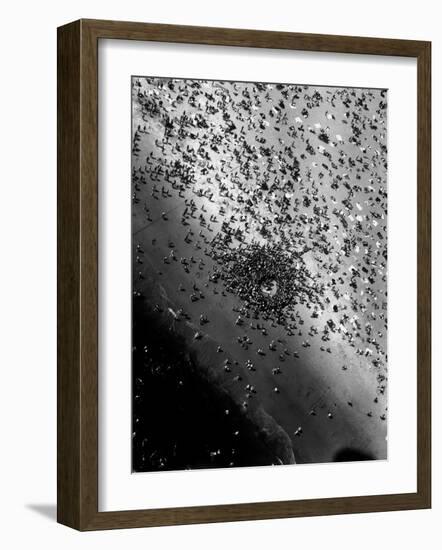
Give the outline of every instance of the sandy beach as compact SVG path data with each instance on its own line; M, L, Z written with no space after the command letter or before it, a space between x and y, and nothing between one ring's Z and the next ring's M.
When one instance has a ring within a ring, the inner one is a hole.
M230 148L236 139L222 134L216 151L210 153L210 183L203 163L196 167L193 183L180 188L166 180L165 173L147 176L146 159L164 156L173 144L179 143L179 154L196 146L197 139L171 136L164 141L164 123L155 116L145 116L137 95L155 91L156 81L134 77L133 96L133 130L135 141L133 160L133 277L135 298L148 315L156 315L164 330L182 337L201 374L229 396L238 408L260 431L272 432L267 446L283 441L286 450L283 462L319 463L362 458L383 459L387 457L387 426L386 357L382 363L372 363L379 351L386 352L385 316L379 316L378 308L352 311L356 299L364 300L369 287L372 303L386 300L386 270L378 264L385 244L376 244L376 216L384 216L383 204L375 215L365 215L373 203L367 201L367 186L379 187L381 179L374 183L373 173L384 174L384 170L373 166L364 158L354 166L362 166L361 176L355 167L338 164L344 150L349 158L357 150L361 156L361 147L349 143L351 128L330 115L330 104L323 100L302 124L312 123L308 141L318 152L330 150L330 157L315 160L298 158L300 179L321 169L321 162L336 163L336 174L343 179L336 188L327 179L319 192L327 205L329 248L320 249L326 261L335 253L337 270L326 269L314 246L302 254L302 264L318 289L318 307L308 300L296 302L296 331L252 311L236 293L229 291L213 243L223 234L230 214L229 231L240 228L244 236L241 242L232 241L231 247L246 247L254 243L281 243L281 233L263 237L261 220L277 215L268 209L280 198L273 192L270 201L257 200L252 213L246 213L236 200L257 184L254 180L238 186L232 178L228 181L229 197L224 193L219 181L226 181L237 164ZM333 295L335 280L360 268L364 253L364 241L377 250L370 262L375 262L381 275L370 283L359 283L356 292L348 288L348 277L339 296ZM312 221L303 219L315 206L314 202L297 213L305 227L302 242L321 241L322 233L312 234ZM360 214L361 238L354 240L351 252L345 256L339 248ZM364 116L373 121L380 98L380 91L374 91ZM370 320L370 334L382 335L381 345L375 349L362 334ZM353 192L351 210L343 207L357 174L362 188ZM307 183L294 190L288 201L302 200L308 187ZM316 121L334 138L327 144L320 139ZM363 150L379 148L379 144L372 140L373 130L365 140ZM177 119L185 110L183 105L169 108ZM268 139L277 144L280 137L271 129ZM326 330L327 341L320 337L327 322L334 330ZM286 248L295 255L298 238ZM350 329L358 335L351 342L346 336ZM343 312L349 319L346 326L342 324ZM206 83L207 90L214 91L213 83ZM266 292L278 293L276 282L274 287ZM301 105L297 105L296 113L302 112ZM216 126L218 113L211 122ZM358 91L354 102L362 97ZM134 372L141 372L135 363Z

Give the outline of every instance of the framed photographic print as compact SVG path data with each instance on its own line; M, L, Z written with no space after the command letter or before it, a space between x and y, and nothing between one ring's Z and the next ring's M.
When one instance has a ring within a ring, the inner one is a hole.
M58 28L58 521L80 530L89 530L427 508L431 506L430 393L430 269L431 49L430 42L89 20L81 20Z

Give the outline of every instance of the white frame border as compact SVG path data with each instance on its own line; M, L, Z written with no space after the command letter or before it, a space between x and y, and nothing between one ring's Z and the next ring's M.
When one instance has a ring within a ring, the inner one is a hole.
M306 52L99 39L99 411L99 511L221 504L416 492L417 442L416 364L417 191L417 64L414 58ZM131 264L130 143L131 135L130 77L134 74L210 79L305 83L321 85L389 88L388 138L389 142L389 233L389 331L388 335L389 367L389 459L385 461L210 470L132 474L130 457L131 409L131 336Z

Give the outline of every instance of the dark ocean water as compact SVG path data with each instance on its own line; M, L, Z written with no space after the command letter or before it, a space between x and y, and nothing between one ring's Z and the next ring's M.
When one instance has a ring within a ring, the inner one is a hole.
M278 463L278 451L269 444L269 438L245 414L229 395L207 376L208 369L201 369L186 345L185 339L171 329L158 314L146 311L144 299L135 297L133 307L133 433L132 471L160 471L188 469L270 465Z

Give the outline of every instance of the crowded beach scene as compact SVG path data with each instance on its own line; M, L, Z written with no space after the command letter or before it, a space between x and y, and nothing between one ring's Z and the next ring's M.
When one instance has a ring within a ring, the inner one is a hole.
M387 459L388 394L387 313L387 90L288 83L214 81L164 77L133 76L131 80L132 148L131 182L132 218L132 468L134 473L209 468L268 467Z

